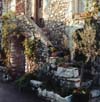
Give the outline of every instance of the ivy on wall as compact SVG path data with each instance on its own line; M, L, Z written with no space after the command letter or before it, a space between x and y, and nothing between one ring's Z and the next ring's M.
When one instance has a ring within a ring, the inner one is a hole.
M30 38L26 39L25 39L23 43L23 44L25 48L25 54L28 58L29 60L34 61L35 61L37 64L39 60L38 53L37 48L38 50L38 44L39 42L37 38L33 38L35 39L33 40Z
M10 21L15 19L15 13L13 12L8 12L7 14L3 15L3 19L2 32L2 44L3 50L5 54L6 57L4 61L5 64L8 64L9 54L10 53L9 46L9 38L10 34L14 34L14 31L13 33L9 33L11 32L16 28L16 24L13 22Z
M23 45L25 54L28 58L29 59L36 62L37 64L39 59L39 58L37 50L38 48L38 44L41 42L35 37L34 33L35 33L33 29L31 33L32 33L31 36L27 34L30 33L30 25L23 21L24 20L18 20L20 19L16 18L15 14L12 12L10 12L6 14L3 16L3 29L2 27L3 32L2 37L3 41L2 45L3 43L3 49L5 53L6 57L5 62L9 62L8 61L9 58L8 58L10 54L10 45L9 47L10 43L10 36L14 35L15 36L18 38L23 35L24 38L25 36L25 39L21 42ZM33 37L34 39L31 38Z

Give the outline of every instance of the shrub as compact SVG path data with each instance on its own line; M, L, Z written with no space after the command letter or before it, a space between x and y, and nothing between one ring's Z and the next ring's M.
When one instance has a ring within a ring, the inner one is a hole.
M15 81L16 85L19 89L19 90L24 91L31 91L32 84L31 86L30 80L35 78L36 77L32 74L34 73L29 73L22 76L22 77Z

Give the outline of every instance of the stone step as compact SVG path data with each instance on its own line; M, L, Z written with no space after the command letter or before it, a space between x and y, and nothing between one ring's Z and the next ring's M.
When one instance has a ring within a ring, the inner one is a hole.
M43 31L31 18L27 16L23 15L24 16L19 16L17 17L23 20L25 20L25 22L26 22L30 25L31 29L29 29L33 32L32 30L35 30L36 33L35 34L36 37L39 37L44 44L46 45L50 44L48 45L52 45L52 44L47 37ZM32 35L31 34L31 36L32 36Z

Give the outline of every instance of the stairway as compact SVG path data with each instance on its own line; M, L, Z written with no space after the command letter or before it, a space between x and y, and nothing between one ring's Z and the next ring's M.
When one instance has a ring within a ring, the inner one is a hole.
M23 20L28 23L31 27L30 29L32 32L34 28L35 31L35 37L39 38L45 45L52 45L52 44L46 36L42 29L29 17L25 15L20 15L22 16L17 16L17 18ZM32 35L31 34L31 36L32 36Z

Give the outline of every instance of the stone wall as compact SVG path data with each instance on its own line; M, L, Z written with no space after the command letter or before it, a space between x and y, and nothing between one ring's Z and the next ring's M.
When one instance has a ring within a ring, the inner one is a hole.
M14 71L16 74L18 71L18 74L23 74L25 71L25 58L23 44L22 46L23 37L18 38L15 36L11 36L9 40L10 43L9 44L10 55L8 56L10 57L9 60L9 66L8 67L12 70L10 71Z
M19 1L16 0L16 14L18 15L26 13L25 12L25 1L17 0Z
M2 14L2 0L0 0L0 17Z
M32 16L32 12L34 11L34 8L32 8L32 5L33 5L33 7L34 7L34 4L32 4L32 3L34 0L33 1L32 0L26 0L26 2L25 2L25 14L28 15L30 17ZM33 10L32 10L33 9Z
M73 0L44 0L43 3L43 16L45 23L45 27L50 31L50 35L51 39L55 40L56 41L60 39L57 38L63 39L63 35L66 34L67 36L66 27L69 25L70 21L71 17L72 19L72 5L71 1Z
M43 0L43 17L45 22L45 26L49 31L50 40L54 42L53 44L53 46L56 42L58 46L60 42L60 45L62 45L58 47L61 49L63 47L68 48L70 49L71 55L71 61L73 58L73 52L74 54L75 45L73 39L73 35L76 30L84 27L84 20L76 20L75 21L74 14L78 12L80 8L79 6L80 6L78 2L75 2L78 0ZM76 12L75 10L76 8Z

